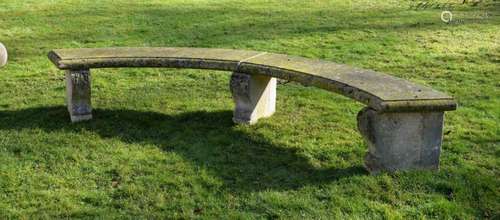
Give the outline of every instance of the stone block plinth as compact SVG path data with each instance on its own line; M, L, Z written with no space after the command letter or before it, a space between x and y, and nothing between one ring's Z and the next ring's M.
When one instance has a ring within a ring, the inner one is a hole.
M372 173L378 173L382 171L392 172L397 171L431 169L439 169L439 159L441 147L444 112L394 112L380 113L366 106L358 115L358 128L368 145L369 150L365 160L366 168Z

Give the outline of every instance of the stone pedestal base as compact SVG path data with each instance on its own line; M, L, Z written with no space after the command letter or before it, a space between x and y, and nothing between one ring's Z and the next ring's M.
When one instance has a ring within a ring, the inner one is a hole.
M407 112L379 113L367 107L358 113L358 128L368 145L369 149L368 153L365 159L365 164L368 170L372 173L377 173L381 171L386 171L390 172L399 171L421 169L438 169L440 152L441 147L444 112Z
M276 91L277 79L271 77L259 75L250 75L234 72L231 77L230 87L235 105L233 120L235 123L252 124L256 123L261 118L270 116L275 112L276 98Z
M6 65L8 58L8 54L7 50L3 44L1 42L0 45L0 67L2 67Z
M66 70L66 76L67 106L72 122L76 122L93 119L92 118L91 93L91 79L89 70Z

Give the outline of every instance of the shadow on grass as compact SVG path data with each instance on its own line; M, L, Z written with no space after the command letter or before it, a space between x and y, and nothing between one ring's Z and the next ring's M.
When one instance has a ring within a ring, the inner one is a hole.
M118 138L127 143L152 144L163 150L177 153L222 179L226 187L235 192L256 191L271 189L284 190L293 189L312 184L320 184L333 181L350 176L367 174L363 167L359 166L344 168L336 168L320 169L312 166L307 158L303 156L295 149L275 145L259 134L247 134L235 128L231 120L232 116L232 111L201 112L192 112L176 115L169 115L153 112L143 112L132 110L114 110L98 109L94 110L94 119L87 122L70 124L65 106L47 107L33 108L15 111L0 111L0 129L6 130L35 129L39 128L49 132L55 131L71 133L80 133L83 129L96 133L103 138Z

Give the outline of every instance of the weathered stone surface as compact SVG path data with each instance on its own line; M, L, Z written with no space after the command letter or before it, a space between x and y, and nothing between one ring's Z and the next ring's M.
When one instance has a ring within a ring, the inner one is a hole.
M91 78L89 70L66 70L67 98L67 105L70 116L72 122L76 122L93 119L92 118L91 93Z
M113 67L158 67L181 68L190 68L211 69L231 71L235 70L239 62L244 59L259 54L260 52L240 50L209 48L83 48L79 49L62 49L54 50L49 53L50 60L60 69L83 69Z
M6 48L1 42L0 44L0 67L2 67L6 65L8 58L8 53Z
M368 145L369 149L368 153L365 159L365 164L368 170L372 173L377 173L381 171L386 171L390 172L419 169L438 169L439 165L439 160L442 138L442 133L444 112L421 112L381 113L369 108L364 108L358 115L358 128Z
M418 85L386 74L347 66L331 62L284 55L252 51L221 49L195 48L100 48L96 49L62 49L51 51L49 57L59 69L82 69L112 67L153 67L196 68L232 71L254 75L264 75L297 82L307 85L314 86L345 95L363 103L380 112L423 111L444 111L456 109L456 103L452 97L427 87Z
M427 87L411 83L405 80L391 76L390 75L348 66L327 61L277 54L266 54L249 59L242 63L237 71L252 74L264 74L301 83L305 85L318 87L345 95L366 104L379 111L450 110L455 109L456 105L452 97Z
M250 75L236 72L231 75L230 87L235 105L233 120L235 123L252 124L256 123L258 119L271 116L275 112L276 94L276 88L277 82L276 78L260 75Z

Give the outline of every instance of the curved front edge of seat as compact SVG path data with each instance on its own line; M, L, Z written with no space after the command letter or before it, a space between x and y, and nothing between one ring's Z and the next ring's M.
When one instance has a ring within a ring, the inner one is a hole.
M167 68L178 68L201 69L206 69L226 71L231 71L235 70L238 64L237 62L231 62L220 60L193 59L185 58L125 58L103 59L96 58L81 60L73 60L57 61L58 57L50 58L56 66L61 70L74 69L110 68L136 67Z

